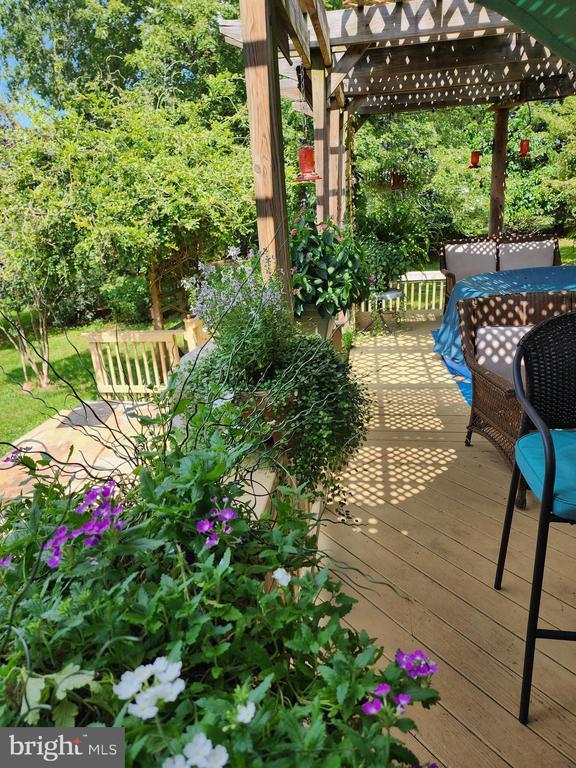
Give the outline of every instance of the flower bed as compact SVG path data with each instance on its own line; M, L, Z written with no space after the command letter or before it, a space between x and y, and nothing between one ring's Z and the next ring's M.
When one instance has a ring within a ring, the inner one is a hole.
M262 314L270 321L250 344L242 344L260 321L260 295L229 307L210 356L179 372L166 396L158 399L156 417L142 417L143 433L133 440L135 469L132 476L91 483L80 493L72 493L55 478L46 480L49 458L22 451L9 459L26 467L35 481L35 495L4 505L0 530L0 725L123 726L126 734L126 765L140 768L307 767L417 766L417 759L402 742L402 734L416 728L407 711L416 703L428 708L438 697L430 682L436 667L420 652L398 652L392 662L383 665L383 651L364 633L350 629L344 621L354 602L331 575L316 541L317 519L309 513L310 490L341 466L362 437L364 403L347 367L325 341L279 333L283 309L266 302ZM292 393L281 402L290 408L285 424L309 465L298 464L293 445L269 444L270 415L239 402L228 389L241 383L246 393L257 391L264 379L269 393ZM259 467L275 467L278 473L290 469L272 495L266 511L255 515L256 501L244 492ZM342 446L340 430L352 429L355 438ZM260 365L253 369L248 362L257 354ZM322 379L328 369L336 385Z

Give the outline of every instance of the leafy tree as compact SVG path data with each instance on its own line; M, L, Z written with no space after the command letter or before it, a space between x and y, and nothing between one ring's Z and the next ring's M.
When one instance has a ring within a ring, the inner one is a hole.
M241 54L225 43L218 29L218 17L238 15L238 3L224 0L109 0L5 0L0 7L0 52L12 94L32 91L54 107L65 107L73 95L82 92L89 84L97 82L110 88L131 87L144 83L147 88L177 93L186 98L195 98L205 93L207 78L224 72L241 73ZM228 115L235 109L229 102L225 105Z
M0 6L0 52L7 68L8 81L13 94L29 89L54 106L62 107L73 90L81 90L90 81L105 80L119 85L136 74L126 55L138 46L140 39L140 27L145 9L150 3L139 0L112 0L106 3L95 0L5 0Z
M31 127L13 126L0 147L0 255L2 267L1 308L20 314L30 306L37 321L38 340L44 356L48 357L48 329L54 309L65 295L71 296L82 276L108 273L146 275L154 287L158 271L174 261L195 265L199 259L213 259L223 253L230 242L249 238L254 223L249 149L234 138L234 119L211 121L209 101L196 104L167 99L162 102L140 89L111 94L98 91L79 97L79 109L70 108L61 113L33 110ZM156 326L162 326L158 292L153 290L153 316ZM48 385L47 370L35 372L41 385ZM24 356L29 366L34 356L28 352Z

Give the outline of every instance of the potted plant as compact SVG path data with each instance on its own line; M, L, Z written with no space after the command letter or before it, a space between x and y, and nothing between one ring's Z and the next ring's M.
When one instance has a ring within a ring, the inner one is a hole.
M340 312L345 312L368 295L369 285L368 274L364 261L362 249L346 227L338 227L333 221L317 224L312 210L303 208L294 222L290 235L290 242L293 274L294 310L296 317L303 319L310 330L318 330L328 325L330 318L335 318Z

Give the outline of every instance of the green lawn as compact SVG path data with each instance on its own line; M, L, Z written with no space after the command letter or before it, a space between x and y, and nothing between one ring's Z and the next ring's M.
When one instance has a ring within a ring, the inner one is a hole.
M5 339L0 345L0 435L0 441L13 441L39 424L55 410L74 407L75 403L65 385L56 381L46 390L35 389L30 393L21 390L24 378L17 352ZM62 377L72 382L81 396L86 399L95 399L96 392L90 373L92 369L87 342L81 335L84 331L95 330L95 326L81 328L73 328L66 333L51 333L50 344L51 362ZM4 453L4 448L0 446L0 456Z

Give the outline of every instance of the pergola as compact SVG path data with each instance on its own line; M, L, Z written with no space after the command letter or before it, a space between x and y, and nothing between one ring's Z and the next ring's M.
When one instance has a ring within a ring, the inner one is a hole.
M494 111L494 132L489 233L500 234L503 223L509 109L529 101L559 99L576 93L576 2L572 0L492 0L483 4L460 0L410 0L395 2L361 0L347 3L344 10L326 11L322 0L240 0L240 20L222 20L219 26L227 42L243 48L249 110L260 249L267 254L272 269L283 269L287 293L290 297L287 217L280 95L293 99L293 107L313 117L316 168L321 178L316 183L317 213L319 222L329 217L341 222L345 219L351 135L369 115L402 113L468 105L488 105Z

